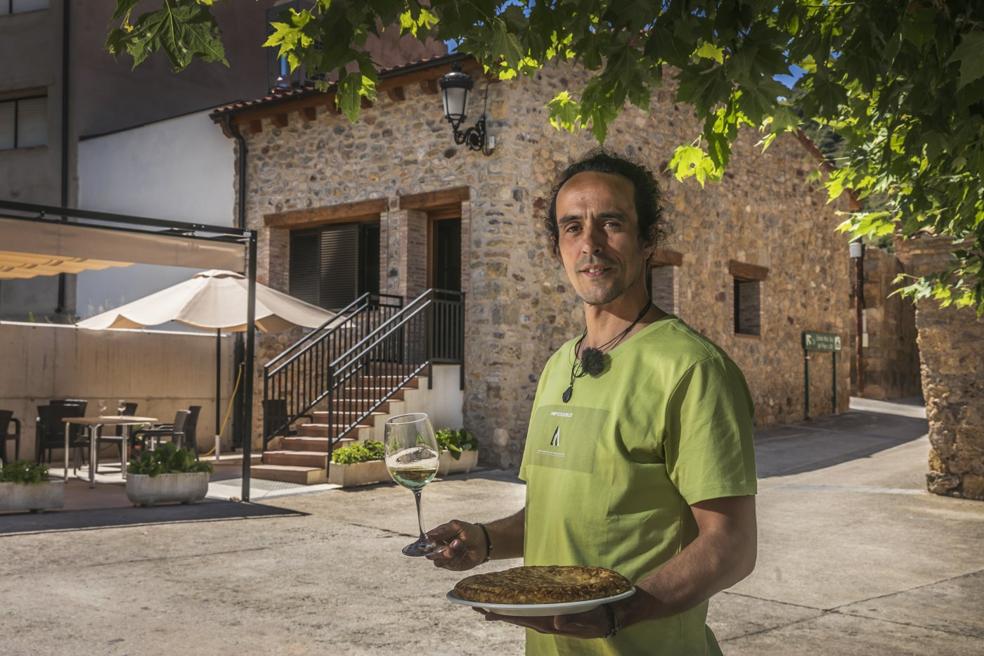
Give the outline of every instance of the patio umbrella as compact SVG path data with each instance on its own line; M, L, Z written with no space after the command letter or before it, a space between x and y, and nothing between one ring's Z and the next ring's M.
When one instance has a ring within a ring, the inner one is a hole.
M191 279L77 323L77 327L98 330L113 328L141 328L176 321L199 328L215 330L217 339L216 370L216 436L220 429L219 403L220 389L220 332L246 332L247 294L248 281L244 275L224 270L207 270L194 275ZM294 326L316 328L331 320L335 314L258 283L256 283L255 326L263 332L278 332Z

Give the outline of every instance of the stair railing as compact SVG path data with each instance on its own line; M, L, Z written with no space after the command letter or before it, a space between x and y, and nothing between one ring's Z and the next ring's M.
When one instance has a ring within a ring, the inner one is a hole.
M356 427L422 371L434 364L463 364L464 346L464 297L462 293L448 290L429 289L409 303L331 362L328 369L327 405L329 446L329 462L336 442Z
M264 365L263 376L263 394L264 404L263 449L273 436L280 434L301 417L305 416L325 397L328 381L326 374L332 361L378 327L388 321L403 305L402 297L393 295L366 293L336 313L334 317L300 339Z

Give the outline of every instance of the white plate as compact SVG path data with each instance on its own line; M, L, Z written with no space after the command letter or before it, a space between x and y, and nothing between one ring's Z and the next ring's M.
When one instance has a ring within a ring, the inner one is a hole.
M501 615L535 617L562 615L568 615L586 612L605 604L628 598L634 594L634 588L622 593L603 598L581 601L562 603L522 604L502 604L468 601L459 597L452 591L447 593L447 599L452 603L478 608L496 613Z

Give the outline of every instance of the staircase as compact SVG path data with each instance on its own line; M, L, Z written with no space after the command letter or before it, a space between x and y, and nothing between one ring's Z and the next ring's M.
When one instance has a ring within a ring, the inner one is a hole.
M406 397L408 390L426 390L433 386L432 369L435 364L463 364L463 299L461 293L431 289L406 304L398 297L367 293L339 312L335 318L298 341L264 367L264 431L262 464L251 466L252 477L301 484L327 483L329 458L334 448L359 440L382 439L384 422L392 415L413 411L428 402L417 392L410 403Z

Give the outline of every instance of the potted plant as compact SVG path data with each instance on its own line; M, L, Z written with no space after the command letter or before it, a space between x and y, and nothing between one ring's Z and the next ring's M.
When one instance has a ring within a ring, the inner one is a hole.
M60 481L48 481L48 466L25 461L4 464L0 470L0 511L27 511L35 512L45 510L62 508L64 504L64 484Z
M329 468L329 483L340 485L346 487L365 485L391 480L385 465L383 443L375 440L367 440L350 444L334 450Z
M201 500L207 495L209 476L213 469L211 464L197 461L192 450L179 448L171 443L163 443L156 450L143 452L140 456L130 462L127 469L126 490L127 496L133 504L144 506L160 503L189 503Z
M477 442L472 434L463 428L456 430L449 428L441 428L436 433L437 442L441 451L439 462L438 476L445 476L456 473L467 473L477 465L478 457L478 447Z

